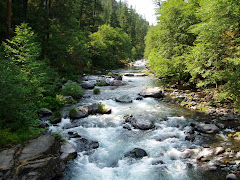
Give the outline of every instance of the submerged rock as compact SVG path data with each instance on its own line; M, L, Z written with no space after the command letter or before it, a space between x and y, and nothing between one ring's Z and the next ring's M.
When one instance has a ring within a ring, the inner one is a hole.
M115 97L116 102L127 103L132 103L132 99L127 95L123 95L123 96L116 98Z
M146 156L148 156L145 150L144 150L140 148L136 148L131 151L125 154L125 157L135 158L138 159L142 158Z
M218 127L216 125L212 124L207 124L201 123L197 125L196 128L197 131L208 134L214 134L219 132L220 131Z
M144 97L150 97L159 98L163 98L164 96L164 95L161 89L157 87L153 88L149 88L141 91L139 94L140 95Z
M81 138L75 141L76 145L77 143L77 147L76 147L78 152L86 151L94 149L97 149L99 147L99 143L96 141L89 140L85 138Z

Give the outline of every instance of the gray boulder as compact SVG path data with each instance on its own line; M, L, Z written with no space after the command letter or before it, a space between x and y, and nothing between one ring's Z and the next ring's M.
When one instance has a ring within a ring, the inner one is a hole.
M110 82L109 85L112 86L123 86L127 85L127 82L119 80L114 80Z
M14 176L14 179L43 179L50 180L56 177L57 177L61 176L65 168L65 166L61 159L58 157L46 157L46 158L28 162L18 167L17 172Z
M142 90L139 94L140 96L147 97L162 98L164 97L164 95L161 89L157 87L153 88L150 88Z
M216 147L215 150L215 155L219 155L224 153L225 151L226 150L222 147Z
M134 128L142 130L149 130L154 128L155 126L152 121L149 120L144 118L145 117L140 117L134 118L133 115L129 114L131 115L127 115L125 118L125 122L131 124Z
M133 150L125 154L125 157L136 158L136 159L140 159L146 156L148 156L145 150L144 150L140 148L134 148Z
M53 114L54 113L50 110L46 108L41 108L39 111L39 115L42 117L49 116Z
M0 171L6 171L12 169L14 165L14 157L16 149L17 148L13 148L11 149L7 149L0 152Z
M78 152L87 151L94 149L97 149L99 147L99 143L96 141L89 140L85 138L81 138L79 139L78 139L74 142L77 144L77 148L76 146Z
M71 117L70 118L74 120L74 119L78 119L87 117L89 115L88 108L86 107L80 107L76 108L77 113L75 115L71 115Z
M216 125L212 124L207 124L201 123L197 125L196 128L197 131L208 134L214 134L219 132L220 131L218 127Z
M48 135L44 135L26 142L23 146L16 146L13 148L1 151L0 154L0 169L3 173L3 179L45 179L49 180L61 175L64 170L65 166L63 162L60 158L60 138L56 136Z
M83 87L81 88L88 89L93 89L96 85L97 81L95 80L92 80L88 81L83 81L81 85Z
M50 135L45 135L29 141L24 147L21 152L21 153L19 157L19 162L32 160L39 159L47 155L54 155L59 153L60 151L60 140L58 137Z
M60 149L61 154L60 159L64 161L65 162L66 162L71 159L75 159L77 157L77 153L71 144L67 142L64 142L61 146L61 151Z
M132 103L132 99L127 95L123 95L123 96L116 98L115 97L116 102L127 103Z

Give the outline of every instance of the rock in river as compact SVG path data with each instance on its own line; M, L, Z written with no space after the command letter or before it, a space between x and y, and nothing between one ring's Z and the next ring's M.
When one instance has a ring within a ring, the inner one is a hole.
M132 99L127 95L123 95L123 96L116 98L115 97L116 102L127 103L132 103Z
M139 94L140 95L144 97L150 97L159 98L163 98L164 95L161 89L157 87L153 88L150 88L142 90Z
M153 129L155 127L152 121L149 120L144 118L145 117L140 117L134 118L133 115L130 114L130 115L125 116L124 119L125 117L125 122L128 123L130 123L134 128L142 130L146 130Z
M203 133L210 134L214 134L219 132L219 129L216 125L212 124L208 124L200 123L196 126L196 130Z
M144 150L140 148L136 148L131 151L125 154L125 157L129 157L138 159L142 158L146 156L148 156L145 150Z

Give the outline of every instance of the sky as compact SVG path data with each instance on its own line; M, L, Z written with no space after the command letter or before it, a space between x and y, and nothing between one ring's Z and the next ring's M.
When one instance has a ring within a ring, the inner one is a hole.
M153 5L153 0L121 0L128 3L129 7L132 5L135 10L136 8L137 13L142 15L144 17L149 21L150 25L156 25L157 23L155 12L155 8L156 8L154 4ZM118 1L120 0L116 0Z

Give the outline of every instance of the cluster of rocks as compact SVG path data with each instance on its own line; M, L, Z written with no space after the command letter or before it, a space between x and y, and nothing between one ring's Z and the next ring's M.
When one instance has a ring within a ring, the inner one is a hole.
M122 80L122 76L118 74L112 74L111 76L107 75L95 76L87 76L83 77L83 80L81 84L82 88L87 89L92 89L96 86L100 84L103 86L103 85L108 86L123 86L127 85L127 82L123 81Z
M232 179L237 179L235 174L239 174L240 172L240 161L238 160L240 156L236 156L232 151L234 151L229 148L226 149L222 147L204 147L206 148L198 149L188 149L183 152L183 158L189 158L196 159L196 160L203 169L207 171L215 171L219 170L227 172L232 174L227 178L231 177L235 177Z
M0 150L0 179L51 179L61 176L65 168L65 163L69 160L77 157L77 153L74 149L71 144L64 142L63 144L58 136L49 135L45 135L29 141L22 145L14 146L10 148Z
M169 89L165 90L164 89L164 93L168 98L163 99L164 103L165 102L177 103L186 108L199 111L212 116L214 119L214 117L227 121L237 121L240 117L234 110L234 108L230 107L231 106L227 104L223 104L215 102L213 97L210 95L200 91L194 92L192 92L188 90L180 90L174 89L176 90Z
M144 73L126 73L122 75L126 76L131 77L137 76L135 77L143 77L148 76Z
M140 91L139 95L143 97L149 97L158 98L162 98L164 97L164 93L163 92L159 87L154 87L156 88L148 88L141 91Z
M75 112L73 113L70 112L70 118L73 119L77 119L84 118L92 114L98 114L96 113L103 114L110 114L112 110L110 107L103 105L105 104L99 103L93 103L93 104L86 106L82 106L75 108Z

